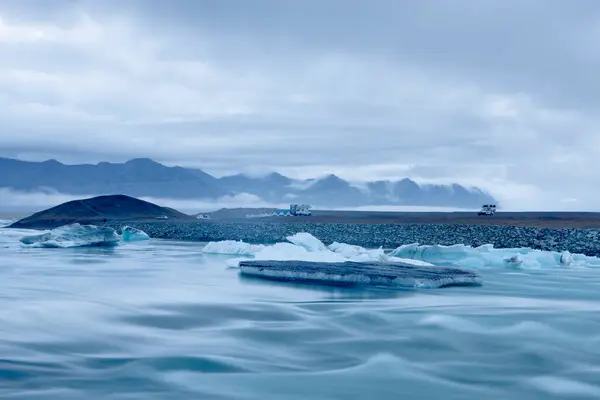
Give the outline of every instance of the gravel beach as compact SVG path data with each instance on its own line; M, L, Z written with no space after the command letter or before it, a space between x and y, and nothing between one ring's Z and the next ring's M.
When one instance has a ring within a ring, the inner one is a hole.
M378 212L356 211L314 211L311 217L283 217L245 218L246 213L252 213L253 209L229 209L213 213L211 220L190 220L174 219L163 221L153 219L139 220L109 220L105 225L118 229L126 225L141 229L154 238L204 242L223 240L240 240L250 243L272 243L285 241L287 236L300 232L308 232L328 244L336 241L368 247L394 248L404 244L417 243L425 245L445 245L462 244L476 246L491 244L498 248L526 247L551 251L567 251L593 256L600 256L600 213L582 212L500 212L493 216L477 216L477 212Z
M385 223L347 223L298 222L190 222L152 221L154 222L131 222L127 224L144 231L154 238L171 239L202 242L224 240L240 240L251 243L272 243L285 241L286 236L299 232L308 232L328 244L336 241L368 247L394 248L404 244L417 243L427 245L445 245L462 244L476 246L491 244L498 248L526 247L543 250L556 251L567 251L593 256L600 256L600 229L527 227L510 225L405 223L401 224ZM107 224L117 229L125 224L120 222Z

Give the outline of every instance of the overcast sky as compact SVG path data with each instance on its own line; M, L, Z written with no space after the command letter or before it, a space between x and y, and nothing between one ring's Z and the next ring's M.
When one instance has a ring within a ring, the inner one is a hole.
M571 2L560 0L473 0L469 1L325 0L282 1L278 0L140 0L136 1L34 0L1 0L0 5L0 155L35 160L54 158L67 163L127 160L134 157L149 157L170 165L197 166L217 175L243 171L254 172L277 170L298 178L333 172L347 179L392 179L408 176L422 181L453 182L483 186L509 208L600 209L600 113L600 2L594 0Z

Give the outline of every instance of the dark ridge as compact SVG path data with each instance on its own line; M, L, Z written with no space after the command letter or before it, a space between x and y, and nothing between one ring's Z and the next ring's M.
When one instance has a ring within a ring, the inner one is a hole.
M13 228L38 229L53 229L60 226L73 223L90 224L119 221L143 221L154 220L158 217L165 216L170 219L187 220L194 218L170 208L162 207L152 203L132 197L118 194L120 195L110 195L70 201L43 211L38 212L16 222L8 227Z

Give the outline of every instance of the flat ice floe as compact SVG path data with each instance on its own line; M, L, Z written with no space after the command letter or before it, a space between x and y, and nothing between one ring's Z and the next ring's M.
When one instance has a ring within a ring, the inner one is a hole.
M476 272L455 267L420 266L402 262L384 263L352 262L354 261L336 262L278 261L267 261L256 260L252 261L243 261L239 263L241 274L266 279L299 282L312 282L321 284L340 285L365 285L416 288L437 288L453 286L468 286L479 285L483 282Z

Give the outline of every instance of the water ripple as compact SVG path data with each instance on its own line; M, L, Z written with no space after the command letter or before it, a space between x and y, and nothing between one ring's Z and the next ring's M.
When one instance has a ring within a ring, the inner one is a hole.
M227 269L225 257L201 255L197 244L155 240L109 251L94 249L57 251L38 249L0 248L0 397L4 399L322 399L409 398L482 399L597 399L600 395L600 296L600 279L594 270L578 269L522 271L482 268L485 285L479 288L458 288L424 291L403 291L290 285L240 278L237 270Z

